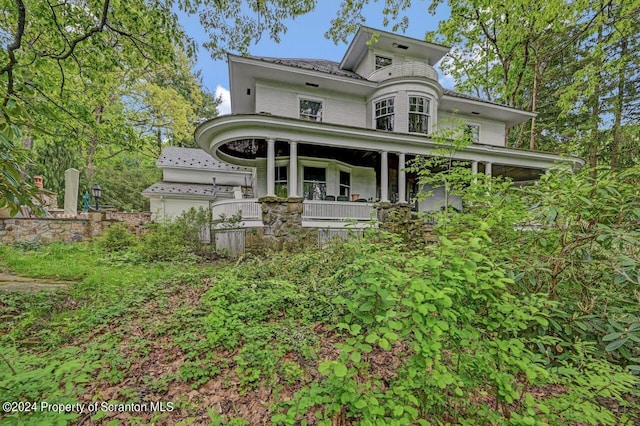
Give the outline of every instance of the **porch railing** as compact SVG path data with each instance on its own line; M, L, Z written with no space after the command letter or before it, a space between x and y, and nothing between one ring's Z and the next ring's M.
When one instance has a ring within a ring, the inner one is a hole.
M374 205L371 203L334 201L325 201L305 200L303 204L303 211L302 220L346 220L350 219L358 221L368 221L375 217L375 212Z
M232 199L228 200L221 200L211 205L212 221L218 221L222 219L229 219L241 213L241 219L244 221L262 221L262 208L260 203L255 199L244 199L240 200L236 199Z

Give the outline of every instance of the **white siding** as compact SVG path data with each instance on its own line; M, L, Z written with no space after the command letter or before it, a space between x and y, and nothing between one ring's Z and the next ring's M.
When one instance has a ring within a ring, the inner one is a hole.
M351 180L352 178L352 194L359 194L359 197L367 199L372 198L377 199L376 176L375 170L371 168L359 167L354 167L352 173Z
M454 115L448 112L440 112L438 126L441 128L449 128L458 126L465 123L480 125L480 138L479 143L489 145L505 147L505 124L501 122L469 115L456 114Z
M152 219L157 222L168 221L175 219L183 213L187 211L192 207L197 208L201 207L205 209L209 209L209 200L203 200L180 198L169 198L165 196L162 199L154 197L150 199L150 211L152 215Z
M310 90L300 87L287 87L264 82L256 83L256 113L268 113L281 116L299 118L299 98L305 98L323 100L323 121L329 123L347 125L359 127L366 127L366 107L364 98L352 98L333 92L317 90Z

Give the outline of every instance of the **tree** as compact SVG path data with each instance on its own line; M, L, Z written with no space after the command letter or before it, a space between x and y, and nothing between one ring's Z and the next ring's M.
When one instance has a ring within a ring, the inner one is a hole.
M93 174L96 159L112 157L123 151L138 151L152 140L159 149L163 142L189 144L190 127L198 119L212 116L217 104L212 95L201 89L201 80L188 69L194 50L194 43L186 37L178 22L174 6L188 13L198 13L211 38L206 46L219 58L228 48L245 53L251 41L258 40L265 31L276 41L286 30L284 20L309 12L315 7L315 0L242 1L196 0L133 0L122 3L111 0L92 0L63 2L16 0L0 0L2 11L0 18L0 110L3 124L16 125L29 135L44 134L76 149L88 174ZM11 158L13 174L24 168L28 158L8 144L2 144L2 158ZM3 179L0 202L13 205L18 201ZM26 193L29 189L26 183L15 190ZM172 72L175 64L179 65L178 79ZM12 114L17 107L26 113Z

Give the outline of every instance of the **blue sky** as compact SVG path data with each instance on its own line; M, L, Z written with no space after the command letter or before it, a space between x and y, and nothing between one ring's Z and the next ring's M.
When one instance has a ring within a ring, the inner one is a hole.
M249 51L250 55L297 58L319 58L340 61L347 49L347 44L335 44L324 36L340 5L341 0L319 0L315 12L287 22L288 32L282 36L279 44L272 41L266 34L258 43L251 46ZM223 104L218 108L221 114L230 113L228 68L225 60L212 60L208 52L200 46L196 69L202 70L204 84L210 91L223 98ZM436 16L430 15L427 10L430 1L413 0L411 8L404 14L409 17L409 25L404 35L423 40L425 32L435 30L439 21L447 18L449 13L447 7L441 5ZM390 30L382 26L384 0L369 5L364 9L365 25L376 28ZM200 45L208 38L201 27L197 16L189 17L181 15L180 20L189 35ZM441 79L441 83L446 86L451 85Z

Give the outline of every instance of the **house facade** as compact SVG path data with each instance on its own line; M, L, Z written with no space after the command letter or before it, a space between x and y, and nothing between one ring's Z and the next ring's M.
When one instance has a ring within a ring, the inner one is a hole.
M508 128L531 119L536 114L489 102L443 88L433 67L447 54L450 48L361 26L340 62L318 59L291 59L228 55L232 114L214 118L199 125L195 132L196 143L217 162L251 170L253 178L250 187L251 197L222 202L226 209L216 208L217 201L213 200L214 217L217 211L248 213L264 196L303 200L302 224L309 227L341 227L347 217L363 223L371 218L375 202L409 204L420 189L416 176L406 171L406 166L415 156L431 156L443 147L432 139L437 131L462 123L460 130L468 133L474 143L454 154L456 159L467 163L474 172L509 177L518 182L536 180L545 170L555 166L576 167L582 165L582 159L539 152L507 148L504 140ZM438 187L433 189L433 195L413 207L424 212L439 208L444 198Z

